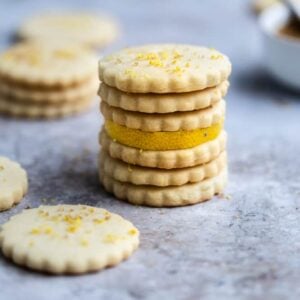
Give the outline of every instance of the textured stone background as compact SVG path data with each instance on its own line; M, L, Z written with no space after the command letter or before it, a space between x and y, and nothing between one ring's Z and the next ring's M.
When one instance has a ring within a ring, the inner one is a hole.
M28 171L30 180L30 191L22 203L11 210L0 214L1 223L27 206L37 206L43 203L85 203L104 207L132 220L141 230L142 237L140 249L131 259L117 267L96 274L74 277L54 277L31 272L15 266L0 257L0 278L1 300L88 299L124 300L139 299L155 300L162 299L240 299L300 299L299 279L300 275L300 218L299 214L300 184L299 160L300 142L299 133L300 104L299 95L277 85L264 71L260 50L259 30L245 0L193 0L159 0L143 1L139 0L113 1L50 1L0 0L0 30L1 48L9 42L9 36L25 15L50 7L104 9L119 17L123 30L122 39L107 51L128 45L150 42L182 42L202 44L216 47L231 57L234 69L231 79L231 90L227 98L228 102L227 129L229 133L230 181L227 191L231 196L230 200L216 198L209 202L191 207L168 209L155 209L132 206L118 201L98 187L96 161L98 149L97 136L101 121L97 108L82 116L59 121L43 122L22 121L0 118L0 153L21 162Z

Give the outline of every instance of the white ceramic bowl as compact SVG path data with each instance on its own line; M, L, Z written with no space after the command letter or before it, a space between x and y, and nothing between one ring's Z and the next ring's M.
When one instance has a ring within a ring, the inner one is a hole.
M296 89L300 90L300 40L278 35L278 30L284 26L288 20L288 10L283 5L279 4L268 9L261 14L259 18L259 23L263 33L263 41L265 61L267 68L273 75L273 76L284 84Z

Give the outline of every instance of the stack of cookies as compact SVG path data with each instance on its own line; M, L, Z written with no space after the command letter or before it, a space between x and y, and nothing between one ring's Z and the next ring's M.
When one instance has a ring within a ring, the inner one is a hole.
M231 70L231 64L227 57L214 49L185 45L164 44L125 49L101 60L99 64L99 75L102 82L99 91L101 99L101 110L105 119L105 124L99 136L100 143L102 147L99 166L100 179L107 191L114 193L116 197L137 204L153 206L181 206L204 201L223 191L227 179L226 134L223 128L225 113L225 103L223 99L229 86L228 80Z
M0 113L16 116L23 116L31 118L55 118L77 113L86 110L91 104L95 97L97 90L97 57L93 52L82 47L69 44L50 44L38 42L29 42L16 45L3 53L0 57Z

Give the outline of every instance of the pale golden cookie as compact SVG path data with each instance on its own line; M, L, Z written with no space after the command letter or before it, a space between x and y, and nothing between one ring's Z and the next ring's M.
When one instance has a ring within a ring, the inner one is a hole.
M69 41L88 46L97 47L105 47L114 41L118 34L118 27L115 20L109 16L74 12L75 13L63 13L51 14L47 13L32 17L26 21L24 23L19 30L18 35L24 39L37 40L35 39L49 41L54 40Z
M131 164L149 167L167 169L190 167L193 166L206 163L219 156L221 152L223 152L226 146L227 135L224 130L221 133L217 138L211 141L192 148L178 150L156 151L148 151L123 145L110 139L105 130L102 130L99 135L99 141L103 149L107 151L111 157L123 160L123 161Z
M100 180L108 192L112 192L118 199L125 200L133 204L159 207L166 206L168 207L189 205L205 201L210 199L215 195L223 192L227 181L227 169L224 169L221 173L216 176L200 182L190 183L180 186L159 187L140 185L136 185L128 183L122 183L106 175L103 169L100 173Z
M149 45L133 48L128 48L106 57L99 62L99 74L100 80L110 86L115 87L122 91L136 93L176 93L196 91L215 86L226 80L230 74L231 70L231 65L228 58L216 50L202 47L180 44L163 44L159 45Z
M0 244L4 255L12 260L17 264L33 269L56 274L69 273L84 273L98 270L115 265L128 258L139 245L139 233L132 223L124 219L120 216L109 212L103 209L84 205L58 205L56 206L42 206L38 208L30 209L25 210L21 213L12 217L8 222L3 225L0 234Z
M1 81L7 81L16 84L21 84L40 87L63 87L78 84L94 75L97 67L97 57L94 52L82 47L69 44L68 45L59 43L55 44L35 42L36 43L24 43L18 44L8 49L0 55L0 75Z
M17 163L8 159L0 156L0 211L6 210L10 208L14 205L19 203L27 192L28 188L28 181L26 171Z
M89 96L89 97L70 102L49 104L38 104L34 102L15 101L14 99L5 98L0 95L0 113L6 115L15 117L36 118L43 118L48 119L64 117L86 111L92 105L93 101L93 96Z
M179 111L191 111L205 108L210 106L221 100L226 95L229 85L229 81L225 81L217 86L200 91L196 91L187 93L167 94L156 94L152 93L146 94L142 94L126 93L102 83L101 82L100 88L98 93L101 98L101 100L114 107L118 107L125 110L142 112L147 113L169 113Z
M38 89L34 87L32 88L28 87L20 86L3 81L0 81L0 95L2 95L13 98L20 101L35 102L53 102L58 103L71 101L70 102L92 95L90 94L96 94L99 83L97 77L93 76L93 77L77 85L60 89Z
M137 129L143 131L153 132L162 131L169 131L192 130L200 128L206 128L220 122L224 119L225 111L225 101L221 100L210 107L199 110L189 111L191 112L176 112L165 114L151 114L127 111L122 109L109 106L106 102L101 102L101 111L105 119L106 120L110 120L117 124L124 126L128 128Z
M149 185L165 187L166 186L179 186L188 183L199 182L207 178L213 177L219 174L222 169L227 165L227 155L225 151L220 154L217 158L205 164L187 168L165 170L163 169L141 167L125 163L120 160L116 159L110 157L107 152L102 150L99 157L99 168L103 170L106 175L118 181L130 183L137 185Z

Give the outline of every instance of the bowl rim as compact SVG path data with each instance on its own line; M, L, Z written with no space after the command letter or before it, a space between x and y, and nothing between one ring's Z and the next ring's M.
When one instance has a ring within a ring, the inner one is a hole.
M262 12L258 18L258 22L260 27L265 35L274 40L283 44L295 47L300 47L300 39L298 39L278 34L278 29L286 23L289 17L288 9L281 3L277 3L269 8Z

